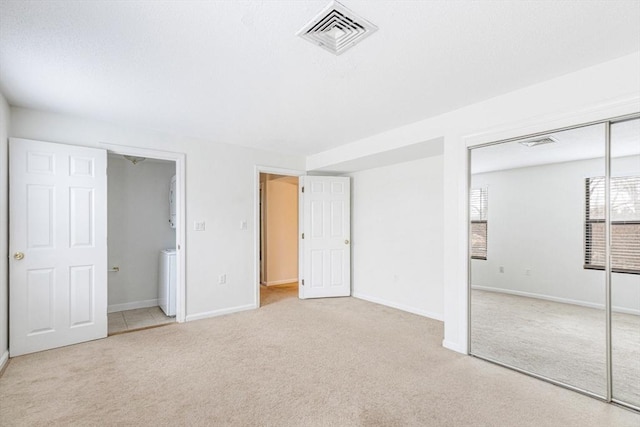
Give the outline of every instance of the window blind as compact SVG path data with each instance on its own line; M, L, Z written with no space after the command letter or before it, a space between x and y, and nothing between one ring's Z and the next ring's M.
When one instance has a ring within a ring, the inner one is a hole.
M472 188L470 192L470 209L471 231L470 235L471 245L471 258L487 260L487 236L488 226L487 222L488 214L488 188Z
M626 273L640 273L640 176L632 176L630 177L612 177L610 186L611 212L611 262L612 271ZM585 195L586 199L585 220L585 268L605 269L605 182L604 177L593 177L585 179Z

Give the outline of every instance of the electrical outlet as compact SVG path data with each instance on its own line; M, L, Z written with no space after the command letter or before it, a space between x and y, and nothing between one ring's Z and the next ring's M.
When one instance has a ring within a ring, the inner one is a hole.
M240 229L242 230L246 230L247 228L247 222L246 220L242 220L240 223Z
M499 272L502 273L504 273L504 267L502 266L499 267Z
M223 275L219 275L218 281L219 282L217 283L221 285L226 284L227 278L226 274L221 274Z
M194 230L197 231L205 231L205 222L203 221L201 222L194 222Z

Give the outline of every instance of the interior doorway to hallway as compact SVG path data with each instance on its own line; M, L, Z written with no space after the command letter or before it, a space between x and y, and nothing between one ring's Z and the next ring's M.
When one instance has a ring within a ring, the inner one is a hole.
M298 244L299 216L298 193L298 176L282 175L270 173L259 173L259 273L260 288L267 287L271 288L270 295L276 288L289 291L298 289L298 263L299 249ZM263 296L264 292L260 292L260 306L265 302Z

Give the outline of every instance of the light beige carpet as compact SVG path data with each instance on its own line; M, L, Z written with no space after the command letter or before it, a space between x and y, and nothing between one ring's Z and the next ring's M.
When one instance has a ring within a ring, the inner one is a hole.
M640 415L441 347L442 323L352 298L298 301L294 289L262 289L265 305L258 310L124 334L96 341L12 359L0 382L0 424L4 426L25 425L189 425L276 426L640 426Z

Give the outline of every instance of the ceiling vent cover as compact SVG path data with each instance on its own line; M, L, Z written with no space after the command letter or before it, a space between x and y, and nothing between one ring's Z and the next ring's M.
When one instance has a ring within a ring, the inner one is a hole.
M364 39L377 30L377 27L336 1L334 1L325 8L311 21L298 31L297 35L337 55L339 55Z
M557 141L555 138L551 137L544 137L542 138L531 139L527 140L521 141L519 143L524 146L528 147L532 147L545 144L556 143Z

